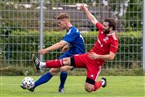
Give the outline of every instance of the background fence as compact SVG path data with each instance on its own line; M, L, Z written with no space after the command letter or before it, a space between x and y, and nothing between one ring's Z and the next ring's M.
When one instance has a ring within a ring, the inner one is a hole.
M120 35L120 39L119 50L116 58L112 61L107 62L104 67L105 69L108 68L108 69L120 66L120 65L124 67L124 69L130 69L134 64L140 66L141 66L142 42L142 0L44 0L43 9L43 13L44 15L43 19L44 29L44 33L53 33L53 31L59 32L56 22L54 18L58 13L62 12L66 12L70 14L72 24L74 24L81 32L96 31L95 27L91 24L83 13L83 12L79 10L79 3L85 3L88 7L92 14L101 22L106 18L111 17L115 18L117 22L117 31ZM40 0L0 0L0 65L22 65L26 66L31 63L31 57L32 53L36 53L40 46L40 40L39 36L40 26L40 14L42 10L40 10ZM86 48L90 48L85 51L87 52L91 48L95 41L97 37L89 37L84 33L84 38L92 42L86 42ZM45 55L44 60L57 58L61 54L59 50L51 52L50 54ZM44 47L51 45L61 39L58 36L53 37L53 42L46 42L52 37L50 36L46 37L45 35ZM130 34L122 36L121 32L122 33L127 33L130 32L135 32L137 33L130 38Z

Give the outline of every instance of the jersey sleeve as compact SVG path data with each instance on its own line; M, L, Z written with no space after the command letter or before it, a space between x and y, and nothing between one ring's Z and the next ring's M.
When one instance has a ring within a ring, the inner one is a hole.
M111 43L110 48L110 52L113 52L115 55L117 53L118 47L118 40L115 40Z
M73 42L76 38L77 36L77 32L76 31L71 29L65 36L65 37L61 39L69 43Z
M98 30L103 30L103 25L102 24L98 22L97 24L96 22L96 28L98 28Z

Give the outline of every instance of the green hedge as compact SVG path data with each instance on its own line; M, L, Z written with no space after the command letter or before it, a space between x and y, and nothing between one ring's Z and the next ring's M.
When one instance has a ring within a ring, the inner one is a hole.
M3 56L8 57L11 61L9 62L13 64L20 63L28 65L31 64L31 54L33 53L37 53L37 52L39 48L39 31L14 31L8 36L1 36L0 41L3 45L0 45L3 51L4 51ZM131 66L133 65L131 64L139 64L140 66L141 60L141 56L142 48L141 50L142 44L142 34L139 30L138 32L131 32L117 33L119 38L119 48L118 53L114 60L112 61L107 62L104 67L104 68L107 67L121 66L120 65L127 68ZM53 31L49 32L45 31L47 32L44 32L44 48L45 48L59 41L65 34L65 32L57 32ZM92 47L96 40L97 34L99 32L85 32L81 34L83 34L86 46L86 52L88 52ZM54 59L58 58L61 54L62 53L57 53L61 51L59 50L56 51L52 51L51 53L47 54L44 56L44 60L50 59ZM23 60L24 62L20 61ZM5 59L7 59L6 57ZM28 61L25 61L26 60Z

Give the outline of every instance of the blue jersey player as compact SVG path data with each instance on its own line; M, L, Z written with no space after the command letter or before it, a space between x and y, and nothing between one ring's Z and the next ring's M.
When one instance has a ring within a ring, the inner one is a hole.
M41 54L45 54L50 52L51 51L56 50L62 48L62 52L64 52L64 54L59 57L59 59L66 58L64 57L69 57L75 54L81 54L85 53L85 49L84 40L81 34L78 29L71 24L69 16L67 13L60 13L57 17L57 21L58 25L61 29L66 30L66 34L62 40L60 42L56 43L51 46L44 49L37 51ZM60 70L60 68L51 68L48 72L40 77L35 83L34 87L30 89L29 89L32 93L36 87L49 81L53 76L53 75L57 74ZM64 93L64 86L67 76L67 72L63 71L63 73L61 70L60 77L60 83L59 87L58 92L63 93ZM21 86L24 90L24 86L23 88L21 84Z

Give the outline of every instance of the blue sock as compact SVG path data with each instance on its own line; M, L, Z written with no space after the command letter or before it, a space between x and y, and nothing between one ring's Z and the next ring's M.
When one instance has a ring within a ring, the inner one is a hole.
M64 86L67 76L67 72L61 72L60 75L60 84L59 88L64 88Z
M47 73L41 76L35 83L34 88L36 88L36 87L49 81L53 76L50 72L47 72Z

